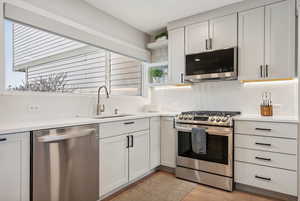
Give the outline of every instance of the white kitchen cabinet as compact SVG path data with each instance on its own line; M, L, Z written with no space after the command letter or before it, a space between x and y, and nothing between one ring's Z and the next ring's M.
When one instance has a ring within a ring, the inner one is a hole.
M129 178L128 171L129 158L128 153L128 144L127 135L118 136L102 139L100 141L100 170L100 197L111 191L127 183Z
M160 166L160 136L161 138L160 131L160 117L154 117L150 118L150 168L153 169L159 166Z
M210 28L209 31L211 42L211 46L212 50L216 50L221 49L235 47L237 46L237 41L238 33L237 34L238 27L237 22L238 16L237 18L237 13L229 15L210 20L209 23Z
M251 80L291 78L295 76L295 9L292 1L285 1L281 2L239 13L239 80Z
M274 191L290 195L297 196L297 181L298 169L297 165L298 151L298 125L293 123L266 122L254 121L235 121L235 138L234 142L235 152L235 182L238 183L251 186L258 188Z
M150 160L149 155L150 157L149 146L149 131L139 131L141 132L132 133L131 136L131 146L129 149L129 180L131 181L137 179L137 178L142 176L147 173L150 169Z
M185 27L185 54L193 54L206 51L207 49L207 41L209 38L209 22L207 21L199 23L190 25L189 25Z
M229 15L220 17L203 22L186 26L185 29L185 53L186 55L199 53L204 52L210 50L215 50L233 47L237 47L237 13Z
M266 6L265 13L266 19L265 26L265 61L267 76L268 80L270 78L274 79L281 78L290 78L295 76L295 16L290 14L294 13L294 6L288 1L282 2Z
M262 79L263 68L264 64L264 7L263 7L239 13L239 46L238 44L239 52L239 80L255 80Z
M0 135L0 200L7 201L29 201L30 181L30 133L16 133L18 134Z
M168 167L175 168L176 166L176 131L174 127L174 118L172 117L162 117L161 120L161 164Z
M184 83L185 65L185 60L184 43L185 45L184 36L184 28L177 28L179 29L171 30L168 32L169 38L169 43L168 48L169 54L168 52L169 58L169 79L169 83L172 84L177 84Z

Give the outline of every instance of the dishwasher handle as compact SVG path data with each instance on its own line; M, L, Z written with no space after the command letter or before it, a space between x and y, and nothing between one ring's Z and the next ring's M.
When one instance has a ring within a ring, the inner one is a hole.
M63 135L52 135L39 137L38 140L39 142L48 143L61 141L75 138L82 137L94 134L96 131L96 129L92 128L94 129L90 129L82 130L79 132L71 132L67 134Z

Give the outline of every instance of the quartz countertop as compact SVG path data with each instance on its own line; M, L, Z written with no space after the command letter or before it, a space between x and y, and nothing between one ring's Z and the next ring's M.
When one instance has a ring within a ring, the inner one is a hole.
M270 122L274 122L291 123L299 123L299 118L296 116L277 116L267 117L256 115L242 115L234 117L234 120L243 121L257 121Z
M44 120L25 121L5 122L0 122L0 135L7 134L26 132L37 130L48 129L54 128L65 127L81 125L94 124L110 122L119 121L124 121L128 120L146 118L164 116L171 117L176 115L176 113L170 113L164 112L162 113L145 113L131 114L127 116L110 118L100 119L96 119L92 117L80 117L64 118Z

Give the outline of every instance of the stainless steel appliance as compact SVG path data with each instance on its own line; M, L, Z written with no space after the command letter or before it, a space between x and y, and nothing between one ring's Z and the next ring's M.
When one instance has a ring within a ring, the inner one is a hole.
M186 80L192 82L199 82L205 80L219 79L224 80L230 80L237 79L238 72L237 63L237 48L235 47L233 48L225 49L206 52L195 54L190 55L186 55L185 79Z
M175 120L175 127L177 131L177 139L176 143L177 147L176 168L176 177L220 188L231 192L233 188L233 122L232 117L241 113L238 112L227 112L205 111L201 111L199 112L184 112L177 116ZM207 136L206 149L206 154L198 154L193 151L192 146L192 128L204 128Z
M32 142L31 149L32 158L31 167L31 201L95 201L99 199L99 156L98 133L98 125L86 125L84 126L80 126L34 131L31 135Z

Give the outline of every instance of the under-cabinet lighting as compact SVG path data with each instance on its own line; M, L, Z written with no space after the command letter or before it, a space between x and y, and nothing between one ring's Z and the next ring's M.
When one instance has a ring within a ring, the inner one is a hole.
M248 82L244 81L242 82L246 87L249 86L269 86L282 85L286 85L296 83L298 82L298 79L278 79L276 80L271 80L255 81L246 81Z
M183 84L179 84L177 85L160 86L156 86L152 88L155 90L161 90L176 89L191 89L192 87L191 85Z

